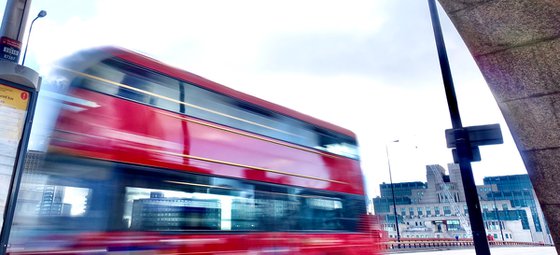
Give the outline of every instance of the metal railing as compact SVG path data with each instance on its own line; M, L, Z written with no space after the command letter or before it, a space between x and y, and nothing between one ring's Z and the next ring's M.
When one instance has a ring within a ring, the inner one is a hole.
M445 249L460 248L473 247L474 244L472 240L461 240L457 241L453 240L409 240L398 242L394 241L380 242L381 249L388 250L413 249ZM503 241L487 241L491 247L496 246L554 246L550 244L527 242Z

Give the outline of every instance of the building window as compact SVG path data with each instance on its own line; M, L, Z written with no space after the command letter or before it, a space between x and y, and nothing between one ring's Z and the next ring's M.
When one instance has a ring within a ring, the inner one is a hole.
M503 211L504 210L508 210L508 205L506 204L502 204Z
M436 206L437 207L434 207L436 217L437 216L441 215L440 214L440 208Z
M412 207L409 208L409 213L411 217L414 216L414 208Z
M451 231L460 230L461 228L460 221L458 220L448 220L447 223L447 229Z
M423 214L422 207L417 207L417 211L419 216L422 216Z
M451 210L449 206L444 206L443 211L444 209L444 215L446 216L450 216L451 214Z
M79 85L83 88L100 92L144 104L206 120L231 127L240 129L292 143L329 152L354 159L358 159L356 143L353 138L324 129L316 127L294 118L279 114L255 105L190 84L132 65L116 59L108 59L84 71L88 74L88 78ZM122 84L127 86L116 85Z
M426 214L427 216L431 216L431 208L430 207L426 207Z

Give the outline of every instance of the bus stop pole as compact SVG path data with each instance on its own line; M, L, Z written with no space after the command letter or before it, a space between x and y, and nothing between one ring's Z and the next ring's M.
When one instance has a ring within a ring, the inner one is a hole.
M1 27L0 28L0 60L9 61L14 63L18 63L21 55L21 50L23 37L27 21L30 6L32 1L30 0L7 0Z
M456 132L455 136L456 140L456 146L462 180L464 188L466 200L472 232L475 249L477 255L490 255L489 245L487 240L479 201L476 186L473 175L471 165L471 159L472 149L469 140L468 134L463 128L460 115L448 59L435 0L428 0L429 7L439 59L449 110L453 128Z

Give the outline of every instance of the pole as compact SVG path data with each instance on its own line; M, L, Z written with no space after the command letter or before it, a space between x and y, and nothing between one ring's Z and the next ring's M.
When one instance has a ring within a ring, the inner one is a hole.
M26 42L26 44L23 56L22 63L21 65L23 65L25 64L26 56L29 44L29 42L31 35L32 30L34 22L39 18L41 17L37 16L32 21L29 30Z
M22 64L21 65L23 66L25 64L26 56L28 49L30 39L33 26L35 21L40 18L45 17L47 14L47 12L43 10L41 10L36 17L32 20L29 30L26 42L26 44L23 56Z
M443 80L453 129L455 129L456 147L463 185L464 187L467 206L472 229L473 240L475 249L477 255L490 255L489 245L486 237L480 205L470 162L472 150L468 137L468 133L463 128L461 120L456 96L444 41L436 5L435 0L428 0L429 7L434 33Z
M0 54L0 59L9 61L14 63L18 63L20 58L21 44L23 37L29 11L29 7L31 3L31 0L7 0L1 27L0 28L0 50L3 54Z
M395 223L397 234L397 240L399 248L400 248L400 243L401 239L400 238L400 234L398 220L396 205L396 200L394 190L394 185L392 180L392 176L390 162L389 154L388 150L388 146L386 143L386 151L388 167L390 178L391 191L392 195L393 205L393 210L395 219Z

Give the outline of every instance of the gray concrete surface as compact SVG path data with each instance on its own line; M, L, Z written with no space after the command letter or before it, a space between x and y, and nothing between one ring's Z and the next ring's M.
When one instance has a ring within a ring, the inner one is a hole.
M555 244L560 250L560 185L560 122L560 0L439 0L472 54L488 84L503 114L522 157L549 226Z

